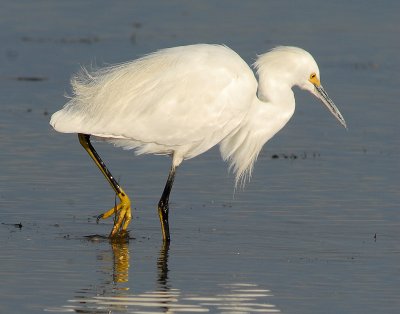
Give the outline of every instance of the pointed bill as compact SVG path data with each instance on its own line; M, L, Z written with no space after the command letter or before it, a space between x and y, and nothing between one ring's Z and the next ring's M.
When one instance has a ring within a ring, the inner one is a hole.
M314 84L315 88L315 94L326 106L329 110L343 126L347 129L347 126L345 121L342 115L339 110L330 98L324 88L320 85Z

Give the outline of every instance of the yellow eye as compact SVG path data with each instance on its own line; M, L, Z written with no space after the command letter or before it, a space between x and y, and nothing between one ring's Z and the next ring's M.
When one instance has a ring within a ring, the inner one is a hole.
M320 82L315 72L314 72L310 74L309 81L316 86L320 86Z

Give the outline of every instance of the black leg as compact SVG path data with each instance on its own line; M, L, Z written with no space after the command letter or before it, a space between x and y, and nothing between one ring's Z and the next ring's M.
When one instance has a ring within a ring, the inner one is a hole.
M113 189L120 200L120 204L119 204L108 211L100 215L97 217L105 219L109 217L114 214L118 215L117 216L114 222L113 228L110 234L110 238L119 235L117 234L123 235L127 232L127 228L131 220L131 203L129 198L107 168L105 164L100 157L94 148L91 144L90 139L90 135L84 134L79 133L78 136L80 143L84 148L93 160L110 184Z
M168 242L170 241L169 224L168 220L169 208L169 198L170 194L173 184L175 176L176 169L173 165L170 170L166 184L160 200L158 204L158 212L161 224L162 233L163 237L163 240Z
M85 149L109 182L111 186L117 194L121 193L121 188L106 166L102 159L101 159L99 155L92 145L90 141L90 135L84 134L78 134L79 139L80 143Z

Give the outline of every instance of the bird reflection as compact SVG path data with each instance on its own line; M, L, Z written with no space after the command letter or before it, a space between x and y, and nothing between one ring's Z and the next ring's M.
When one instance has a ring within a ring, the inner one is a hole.
M68 304L57 307L45 308L45 312L54 312L59 313L68 312L101 314L118 313L178 313L221 312L261 313L281 312L274 305L265 301L272 296L270 290L261 288L256 284L239 282L223 284L218 284L218 292L210 295L206 294L187 293L171 286L169 275L168 260L170 247L168 242L163 242L153 269L157 271L156 288L138 293L129 292L129 287L132 287L135 281L129 281L130 259L132 255L132 246L128 239L111 241L105 237L94 236L87 238L92 242L109 241L109 246L107 250L101 250L97 256L97 260L101 263L99 272L100 282L91 284L76 291L74 298L68 300Z
M99 283L93 283L85 287L75 291L75 298L68 300L69 304L58 308L47 308L46 312L71 312L71 310L78 313L101 313L120 312L127 312L129 304L130 310L140 305L141 302L152 302L162 312L168 311L169 307L169 303L177 301L174 295L169 295L170 286L168 282L168 263L169 243L165 242L161 246L157 260L156 267L158 276L157 281L157 289L149 294L147 293L136 295L129 294L129 274L131 259L130 261L132 245L130 246L129 237L122 237L110 239L106 237L97 235L87 236L86 239L94 243L109 242L109 246L107 250L99 250L96 260L101 261L99 272L101 274Z
M130 264L129 245L129 241L128 239L124 241L110 241L113 255L113 283L127 283L129 279L129 268ZM126 288L127 291L130 288Z
M157 262L158 278L158 282L160 291L167 291L171 288L170 287L168 283L168 265L169 245L170 245L168 241L163 241L163 244L160 250L159 256Z

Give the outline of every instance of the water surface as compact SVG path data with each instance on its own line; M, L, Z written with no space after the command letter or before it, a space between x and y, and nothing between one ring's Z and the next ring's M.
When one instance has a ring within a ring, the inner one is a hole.
M302 2L282 1L191 1L135 1L105 2L3 1L0 5L0 165L1 248L0 255L0 313L76 312L97 313L154 313L167 312L256 313L260 312L305 313L398 313L400 302L398 297L400 268L399 165L399 40L398 1L386 1L384 5L369 1ZM95 216L115 205L113 192L73 135L56 134L48 124L50 115L65 103L64 94L69 93L69 78L83 65L101 65L126 61L160 48L198 42L223 43L233 47L250 65L257 54L282 44L296 45L311 51L320 65L323 84L342 112L349 126L346 132L311 95L296 89L297 108L294 118L263 150L256 164L252 180L243 191L233 191L234 181L216 148L184 164L179 168L171 199L170 219L172 240L170 247L162 245L156 208L170 165L169 158L153 156L138 157L103 143L95 143L98 151L134 201L131 241L124 243L112 243L104 239L111 227L112 221L96 222Z

